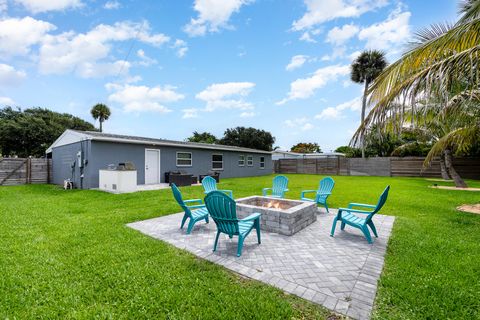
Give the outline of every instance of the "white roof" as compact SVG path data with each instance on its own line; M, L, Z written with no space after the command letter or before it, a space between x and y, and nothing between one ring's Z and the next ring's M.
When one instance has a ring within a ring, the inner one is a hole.
M282 158L286 159L291 158L289 159L300 158L320 158L332 156L345 156L345 154L336 152L314 153L302 153L292 152L280 150L276 150L272 152L274 159L278 159Z
M267 151L240 147L214 144L200 143L160 139L141 137L113 134L90 131L79 131L67 129L46 151L46 153L52 153L53 148L78 142L88 140L114 142L122 143L139 144L180 147L204 149L233 151L251 153L256 153L271 154L271 152Z

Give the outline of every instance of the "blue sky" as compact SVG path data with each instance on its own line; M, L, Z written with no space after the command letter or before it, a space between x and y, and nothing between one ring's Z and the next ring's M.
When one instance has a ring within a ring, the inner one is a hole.
M347 144L359 121L361 86L349 81L349 65L358 52L365 49L385 50L390 63L397 59L414 32L432 23L456 20L456 2L452 0L304 0L181 0L177 1L105 0L0 0L0 104L27 107L39 106L70 113L93 122L88 111L97 102L107 103L112 110L112 117L103 125L106 132L182 140L195 131L208 131L220 137L227 127L250 126L270 131L276 138L276 145L286 149L299 142L318 142L325 152Z

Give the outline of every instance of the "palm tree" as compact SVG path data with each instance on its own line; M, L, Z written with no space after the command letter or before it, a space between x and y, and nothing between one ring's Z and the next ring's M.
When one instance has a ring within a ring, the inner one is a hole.
M92 117L96 120L98 119L99 120L100 132L102 132L103 128L102 123L106 120L108 120L111 114L111 112L109 108L104 104L98 103L92 107L91 112Z
M480 96L480 44L479 40L480 32L480 0L468 0L460 2L460 11L461 16L455 25L446 25L438 24L417 33L416 39L412 44L410 49L397 61L386 68L373 82L368 91L370 98L370 104L374 106L352 139L352 143L360 143L364 132L371 124L382 122L392 111L392 105L396 106L395 111L402 115L406 101L414 100L418 97L426 98L433 97L444 97L444 108L449 105L446 93L452 92L452 87L461 81L468 84L462 92L458 93L456 99L471 100ZM414 107L414 103L409 103Z
M362 103L361 120L361 125L363 125L365 118L365 114L367 102L367 92L369 87L371 83L384 69L387 65L387 61L383 52L375 50L368 50L361 53L353 62L351 66L351 81L358 83L364 83L364 90ZM363 137L362 138L361 148L362 152L362 158L366 157L365 156L365 151Z
M454 152L463 152L467 151L477 142L480 137L480 126L471 125L480 118L480 109L475 104L469 103L459 105L457 111L452 108L447 108L439 111L437 116L431 117L426 124L428 129L432 134L434 138L434 143L424 162L424 166L429 166L435 157L440 156L441 164L444 165L448 174L453 180L457 188L465 188L468 186L455 169L453 165L453 156Z
M465 115L463 107L473 104L473 109L478 110L480 103L480 0L466 0L460 2L460 18L455 25L438 24L419 32L410 49L397 61L386 68L373 82L368 91L373 108L357 130L352 139L351 144L360 144L366 131L374 124L379 124L385 126L386 120L394 114L400 115L399 119L404 119L405 108L406 104L410 105L412 124L417 122L414 118L421 117L418 107L422 108L422 101L425 101L423 110L434 109L441 120L447 114L449 120L457 118L455 125L441 135L432 149L430 156L438 156L445 157L445 165L448 166L451 159L452 148L458 151L467 150L472 144L472 139L478 139L480 135L480 119L479 115L470 118L470 122L466 122L461 125L457 121ZM440 111L449 111L444 115L438 114ZM461 181L456 181L457 186L461 185ZM405 124L400 120L400 127Z

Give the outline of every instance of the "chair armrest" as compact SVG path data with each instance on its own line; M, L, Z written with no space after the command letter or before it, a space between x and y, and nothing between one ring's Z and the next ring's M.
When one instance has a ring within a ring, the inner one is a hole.
M218 190L218 191L229 194L231 198L232 197L233 199L233 191L231 190Z
M187 205L188 208L191 209L203 208L207 207L203 204L198 204L200 205L193 205L189 206Z
M372 208L372 209L377 207L376 206L376 205L365 204L357 203L350 203L348 206L348 208L357 207Z
M265 196L266 196L267 192L268 191L273 189L271 188L263 188L262 191L262 195Z
M369 214L373 212L371 211L361 210L349 208L340 208L338 209L339 213L341 211L352 212L356 213Z
M312 193L318 191L316 190L304 190L302 191L301 192L301 198L304 198L304 195L307 193Z
M195 202L202 203L202 200L200 199L192 199L188 200L184 200L184 203L188 204L189 203L193 203Z
M319 192L318 195L330 195L333 193L329 192Z
M245 218L240 220L241 221L249 221L259 219L261 215L260 213L252 213L252 214Z

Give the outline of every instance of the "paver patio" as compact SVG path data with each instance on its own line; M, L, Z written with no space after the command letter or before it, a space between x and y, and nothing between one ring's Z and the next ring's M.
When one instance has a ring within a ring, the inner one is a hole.
M255 234L250 235L245 241L242 257L236 257L237 237L231 239L221 234L217 251L212 252L216 228L213 220L208 224L201 222L197 223L191 234L187 236L179 227L183 213L174 214L153 219L128 224L128 226L154 238L162 240L205 259L221 265L244 276L261 281L355 319L369 319L372 309L377 287L377 281L382 271L387 244L394 222L394 216L375 215L374 219L379 235L370 246L359 230L347 226L345 231L340 231L339 224L334 238L329 236L331 225L336 211L332 209L329 215L320 210L316 222L292 236L288 236L262 231L262 243L258 246Z

